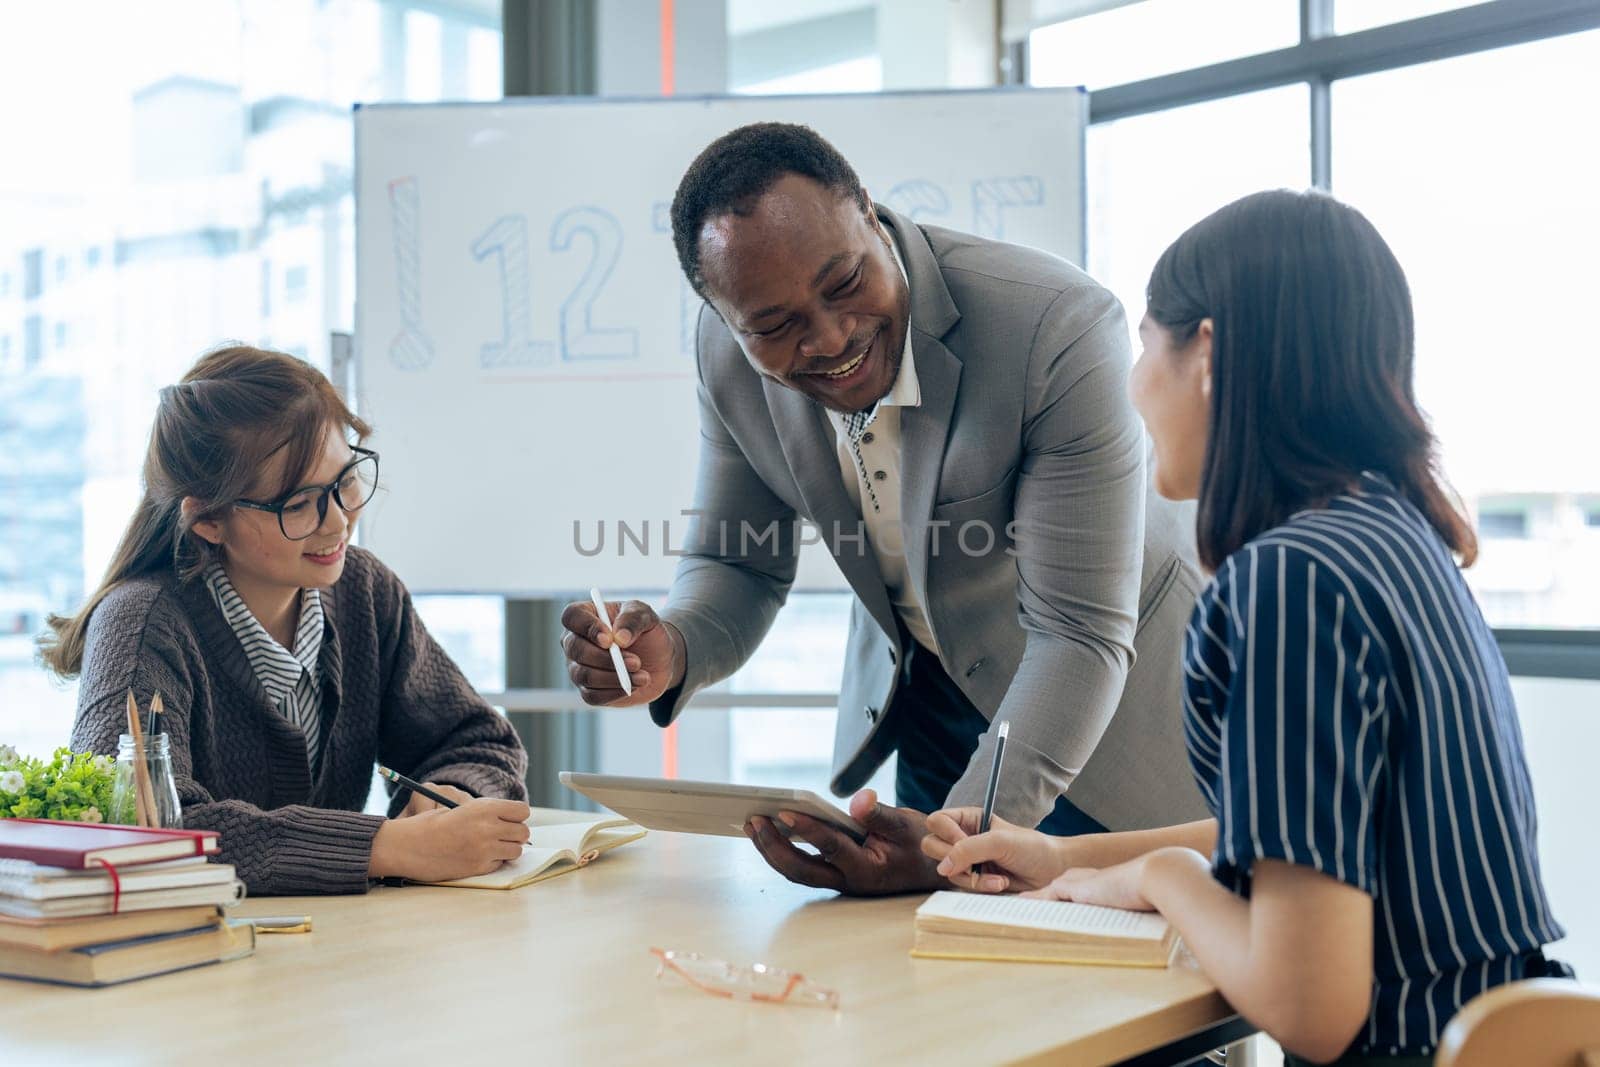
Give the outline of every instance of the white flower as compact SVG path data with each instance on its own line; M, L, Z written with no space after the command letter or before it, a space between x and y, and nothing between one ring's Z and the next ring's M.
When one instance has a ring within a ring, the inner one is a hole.
M97 771L104 772L110 772L114 766L114 762L110 756L103 755L94 756L93 765Z
M17 763L20 757L16 749L9 745L0 745L0 766Z
M101 813L98 808L94 806L90 806L81 813L78 821L89 823L101 823L103 818Z
M25 780L23 774L19 771L13 771L0 772L0 792L16 795L20 795L25 787Z

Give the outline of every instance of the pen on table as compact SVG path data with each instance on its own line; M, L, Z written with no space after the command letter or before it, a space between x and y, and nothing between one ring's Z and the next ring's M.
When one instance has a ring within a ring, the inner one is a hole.
M1005 745L1009 730L1009 721L1003 721L999 726L992 763L978 829L979 834L987 833L990 829ZM979 864L974 871L975 875L986 873L987 864Z
M591 597L600 619L613 636L610 652L612 662L624 694L631 695L633 689L630 677L625 665L621 650L615 643L612 622L604 600L598 588L591 588Z

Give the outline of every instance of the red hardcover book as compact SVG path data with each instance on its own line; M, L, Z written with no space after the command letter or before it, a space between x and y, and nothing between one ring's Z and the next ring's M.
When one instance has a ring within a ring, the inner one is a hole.
M99 866L101 861L114 865L145 863L217 852L219 835L217 831L145 828L52 820L0 819L0 859L22 860L42 865L74 869L88 869Z

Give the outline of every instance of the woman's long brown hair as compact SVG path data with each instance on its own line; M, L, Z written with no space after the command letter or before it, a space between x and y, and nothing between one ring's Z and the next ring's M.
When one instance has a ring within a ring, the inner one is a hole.
M351 411L322 373L294 356L236 344L205 354L178 384L163 388L143 467L141 498L99 586L75 614L52 616L39 644L42 663L63 679L81 673L90 617L109 592L130 578L170 571L189 581L220 556L220 549L191 532L195 522L219 517L237 500L246 497L270 458L281 451L285 456L282 482L272 496L286 494L301 484L319 459L329 427L342 427L365 439L371 429ZM186 516L182 506L186 497L200 504Z

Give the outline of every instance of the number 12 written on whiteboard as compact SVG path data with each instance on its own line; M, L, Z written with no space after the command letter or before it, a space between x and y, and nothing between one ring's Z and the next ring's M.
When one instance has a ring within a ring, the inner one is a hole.
M586 238L592 252L581 278L559 306L561 359L568 362L635 358L638 354L638 335L636 329L597 326L594 306L615 270L623 244L622 228L614 216L600 209L586 206L564 210L553 222L549 241L552 251L572 251ZM525 215L509 215L499 218L470 246L473 257L481 262L492 256L498 261L503 328L499 339L485 343L481 350L482 367L489 369L546 364L554 361L557 345L533 338L532 285Z

